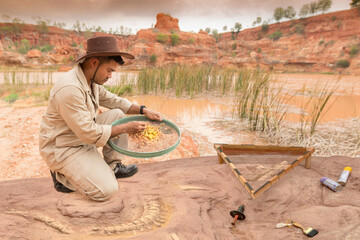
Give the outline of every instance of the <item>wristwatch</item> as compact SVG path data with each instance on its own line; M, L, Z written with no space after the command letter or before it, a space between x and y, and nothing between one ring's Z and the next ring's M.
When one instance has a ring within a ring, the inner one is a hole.
M142 105L140 107L140 114L144 114L143 111L145 107L146 109L146 106Z

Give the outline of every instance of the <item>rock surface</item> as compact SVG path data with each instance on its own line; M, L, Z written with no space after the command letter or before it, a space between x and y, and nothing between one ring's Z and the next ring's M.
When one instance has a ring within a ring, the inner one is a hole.
M171 64L209 64L227 67L245 67L254 68L259 66L265 69L271 69L276 71L299 72L323 72L360 74L360 52L351 55L351 48L360 49L360 29L357 25L360 21L360 13L356 8L337 12L329 13L308 18L282 22L269 25L268 30L264 31L261 26L234 33L230 32L220 33L217 39L211 34L201 31L197 33L184 32L179 29L179 20L163 13L158 14L155 28L139 30L135 35L116 35L120 51L127 51L135 55L137 59L128 61L122 68L137 69L152 65L161 66ZM86 39L91 36L106 35L105 33L77 33L73 31L60 29L55 27L49 27L49 32L45 34L40 34L35 25L28 24L24 26L21 34L13 33L0 34L0 53L3 45L3 52L12 55L16 50L15 42L20 42L24 39L28 40L31 46L50 44L56 48L46 56L37 60L38 65L45 63L70 65L83 51L86 44ZM26 61L6 60L1 57L0 64L26 65ZM57 49L67 49L75 48L79 49L69 55L59 54ZM347 69L337 66L338 60L347 60L350 65ZM158 34L162 34L167 36L164 42L158 42ZM170 36L175 33L178 37L178 41L172 42ZM150 58L154 53L157 57L156 61L151 63ZM0 27L12 27L7 23L0 23ZM282 36L277 39L273 37L276 32Z
M180 30L178 23L178 19L176 18L174 18L167 14L162 13L158 13L156 17L157 22L156 23L155 28L162 30L168 31L175 30Z
M218 163L216 156L172 160L170 161L139 165L139 172L132 178L119 180L119 191L107 202L95 203L85 199L77 193L64 194L54 191L51 178L19 179L0 183L0 239L7 239L144 239L170 240L185 239L308 239L299 228L291 228L275 229L276 224L293 220L319 231L315 239L356 240L360 233L360 186L358 182L360 173L360 159L337 157L325 158L313 157L311 169L305 169L302 164L296 167L273 186L253 200L227 165ZM319 184L319 178L326 176L336 180L343 167L348 165L353 169L348 182L341 192L334 192ZM229 213L244 204L246 220L236 222L234 226L230 224L233 220Z

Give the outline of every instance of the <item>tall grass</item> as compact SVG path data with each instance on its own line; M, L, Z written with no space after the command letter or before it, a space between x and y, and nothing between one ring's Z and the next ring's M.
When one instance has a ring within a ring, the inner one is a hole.
M161 92L162 94L167 90L174 91L176 96L179 97L185 95L192 97L207 91L217 92L224 95L231 89L236 70L223 70L217 67L202 65L197 66L175 65L157 68L147 68L140 71L137 82L137 88L140 93L144 94Z
M331 106L328 106L330 98L332 97L336 90L337 90L338 86L331 88L326 84L321 88L317 88L313 90L305 92L307 87L303 86L302 91L302 96L308 95L306 101L305 99L302 101L300 125L300 128L299 128L301 136L304 137L309 130L309 134L312 135L315 133L316 128L320 121L324 116Z
M11 69L3 69L0 73L0 98L2 98L6 101L10 103L14 102L21 98L25 98L31 95L36 97L40 100L47 100L48 98L49 87L52 86L53 80L53 71L38 71L19 69L13 68ZM39 90L39 86L41 90Z
M234 116L240 119L247 120L251 130L257 131L258 130L263 131L270 127L272 127L273 123L279 124L280 118L276 121L272 120L277 116L273 114L276 98L280 95L273 95L270 91L270 85L271 79L270 74L259 69L252 70L244 69L237 73L237 77L235 83L235 91L236 95Z

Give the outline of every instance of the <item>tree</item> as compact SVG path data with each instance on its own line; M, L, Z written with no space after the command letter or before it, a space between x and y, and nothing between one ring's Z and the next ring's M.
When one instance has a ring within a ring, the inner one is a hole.
M206 30L205 31L209 34L211 31L212 30L208 27L204 29Z
M292 6L288 6L284 11L284 17L287 18L291 20L292 19L296 16L296 12Z
M16 17L12 19L13 27L13 31L16 33L22 32L23 26L24 28L25 23L22 19L18 18L17 19Z
M351 8L354 8L359 7L360 9L360 0L352 0L352 2L350 4Z
M6 22L10 20L11 20L11 16L6 14L2 14L2 19Z
M236 22L234 26L234 28L237 32L238 34L242 28L242 24L241 24L237 22Z
M318 9L324 14L324 12L328 11L330 8L332 4L332 0L319 0L317 4L318 5Z
M221 35L222 34L219 34L217 29L213 29L212 32L214 39L215 37L216 42L219 42Z
M256 25L261 23L262 20L261 17L257 17L256 19L252 24L253 26L257 26Z
M273 15L276 21L279 22L281 19L282 18L284 17L284 9L282 7L278 7L274 10L274 14Z
M223 26L223 30L224 32L227 31L227 26L225 26L227 25Z
M310 12L310 5L308 4L304 4L306 5L303 5L300 11L299 15L303 17L306 17Z
M76 22L73 26L73 30L75 30L80 36L81 30L81 25L79 20L76 20Z
M310 14L312 14L313 15L319 11L319 8L317 2L311 2L310 5L310 12L309 10Z

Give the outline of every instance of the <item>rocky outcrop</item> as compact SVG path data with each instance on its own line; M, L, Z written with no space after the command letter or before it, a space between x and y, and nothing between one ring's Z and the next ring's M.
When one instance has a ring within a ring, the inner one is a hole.
M41 53L40 51L36 49L31 49L33 50L28 51L26 55L28 59L29 58L37 58L41 57Z
M167 14L162 13L158 13L156 17L157 21L155 28L163 31L168 31L175 30L180 31L180 29L178 23L178 19L176 18L174 18Z
M339 72L360 74L360 30L357 23L360 22L360 13L356 8L317 16L278 23L270 24L267 31L263 31L261 26L241 31L237 33L221 33L216 41L214 36L204 31L198 33L184 32L180 31L177 19L162 13L158 14L155 28L139 30L136 35L126 36L116 35L120 51L127 51L135 55L136 60L127 60L123 68L138 69L148 66L161 66L171 64L211 64L226 67L261 67L277 71L316 72ZM13 57L8 60L2 60L1 63L23 64L21 61L14 59L16 48L14 42L19 42L26 38L31 46L50 44L55 48L47 54L42 54L42 58L30 58L33 64L40 65L44 63L64 65L68 65L80 55L85 52L86 40L84 33L78 34L72 31L49 27L49 32L45 34L40 34L35 25L25 25L21 34L0 33L0 56L2 51ZM351 65L345 69L337 66L338 60L346 60ZM92 33L91 36L106 35L105 33ZM353 47L358 48L358 53L350 52ZM8 24L0 24L0 27L11 26ZM279 38L273 38L277 32Z

